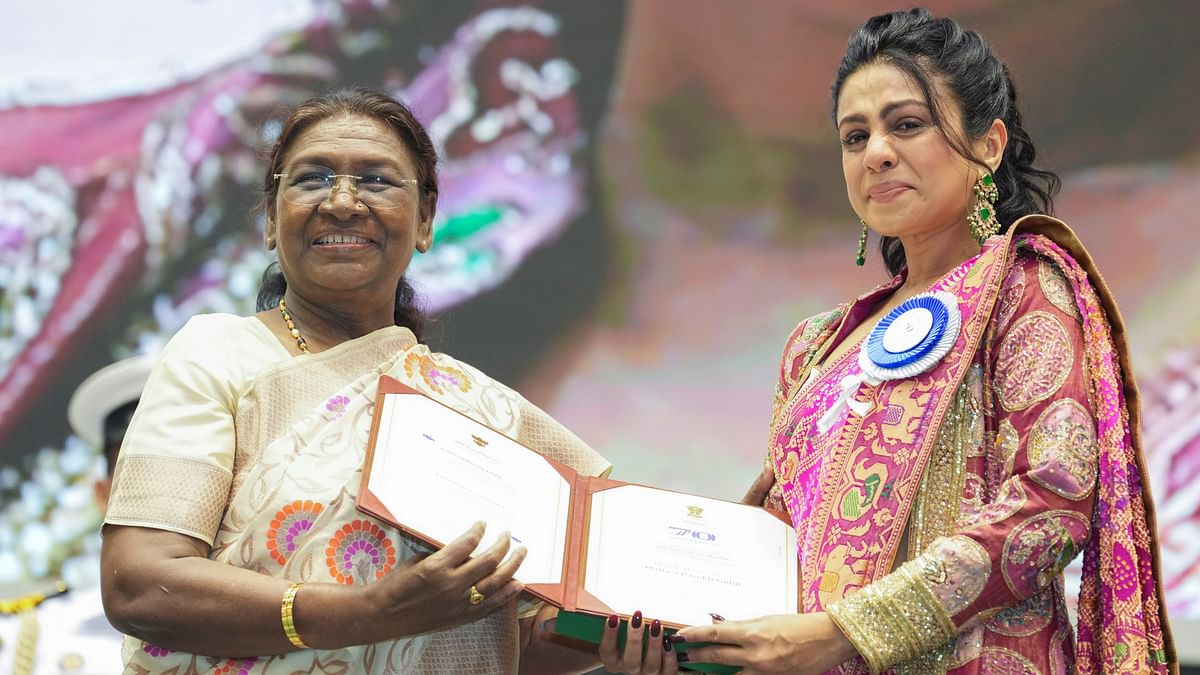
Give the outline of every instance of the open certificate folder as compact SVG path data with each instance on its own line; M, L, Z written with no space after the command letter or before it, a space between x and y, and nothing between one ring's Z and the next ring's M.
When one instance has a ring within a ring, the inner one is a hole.
M515 576L533 594L569 612L600 617L617 614L627 618L637 609L671 627L711 623L710 611L732 620L798 611L795 533L785 517L761 508L582 475L385 375L381 381L357 508L440 548L481 519L488 525L481 551L505 530L529 552Z

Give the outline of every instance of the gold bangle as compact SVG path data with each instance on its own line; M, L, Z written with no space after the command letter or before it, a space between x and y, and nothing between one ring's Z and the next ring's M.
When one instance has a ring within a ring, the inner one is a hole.
M301 639L296 629L293 614L293 610L295 597L298 591L304 584L301 583L293 583L284 593L282 598L281 613L281 617L283 629L286 636L292 645L300 649L310 649Z

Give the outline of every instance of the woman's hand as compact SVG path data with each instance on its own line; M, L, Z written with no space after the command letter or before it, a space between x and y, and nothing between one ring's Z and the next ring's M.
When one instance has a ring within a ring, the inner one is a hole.
M692 648L687 651L687 661L699 663L718 663L743 667L742 675L764 675L770 673L822 673L856 656L856 650L825 612L808 614L768 616L744 621L730 621L708 626L687 627L678 633L687 642L704 642L719 643L711 646Z
M508 556L511 538L507 532L501 534L497 542L472 560L469 556L484 536L484 523L478 523L465 533L438 551L426 557L412 560L394 570L377 582L362 588L373 609L366 616L372 616L386 635L380 639L419 634L471 622L491 613L520 594L525 585L512 578L526 556L526 549L520 546ZM476 604L471 604L472 588L484 597Z
M634 613L627 628L626 643L624 650L618 650L619 619L616 614L608 617L599 650L600 660L607 671L615 673L629 673L635 675L674 675L678 670L678 664L673 644L664 638L660 622L656 620L650 622L648 628L640 611Z

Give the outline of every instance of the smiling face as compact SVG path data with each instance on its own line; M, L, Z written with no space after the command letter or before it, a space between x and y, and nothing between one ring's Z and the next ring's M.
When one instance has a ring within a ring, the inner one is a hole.
M967 234L966 215L972 199L972 186L983 170L954 151L933 122L931 111L921 91L900 68L879 62L864 66L846 78L838 97L836 117L842 148L843 168L849 200L858 216L881 235L905 238L942 233L957 237ZM943 121L954 133L961 134L961 113L953 97L944 95L939 102ZM987 138L968 143L977 156L988 162L990 145Z
M399 282L415 250L427 251L431 235L432 212L423 205L418 186L404 183L394 188L405 193L395 208L369 208L358 199L349 179L340 179L328 200L312 206L287 199L288 185L313 172L367 176L374 180L414 179L417 174L412 153L396 133L385 124L367 116L342 115L321 120L298 134L280 163L280 187L268 208L267 245L277 251L280 267L290 291L321 304L344 304L347 300L386 303L390 308ZM364 179L362 190L370 189Z

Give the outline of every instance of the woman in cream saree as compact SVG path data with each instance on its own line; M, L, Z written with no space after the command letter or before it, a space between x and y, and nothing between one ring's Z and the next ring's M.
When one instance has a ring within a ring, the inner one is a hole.
M291 357L255 317L197 316L171 341L147 387L143 405L132 422L131 442L122 451L107 523L169 529L211 543L213 560L300 582L371 583L416 554L429 552L416 541L355 509L378 378L386 374L580 472L603 475L611 466L580 440L524 398L470 366L445 355L432 353L404 327L386 328L314 355ZM256 658L220 659L172 651L129 637L125 646L127 668L134 673L245 673L286 672L425 673L516 672L519 608L512 604L483 619L448 631L340 650L309 650ZM196 433L180 438L181 419Z

